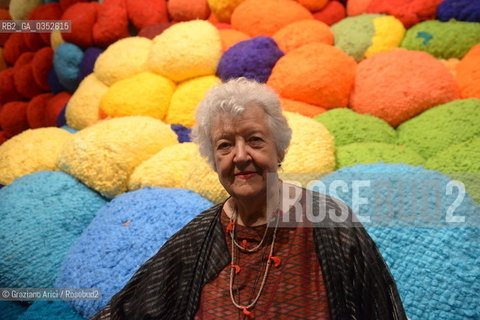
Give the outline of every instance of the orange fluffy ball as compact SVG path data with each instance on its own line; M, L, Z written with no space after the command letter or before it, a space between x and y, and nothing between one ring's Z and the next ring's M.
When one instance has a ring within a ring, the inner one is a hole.
M285 53L289 52L306 44L315 42L324 43L329 45L333 45L333 34L325 23L315 20L304 20L295 22L288 25L281 29L273 35L273 38L276 42L279 48Z
M325 6L328 2L328 0L297 0L300 4L312 12L320 10L325 7Z
M337 1L331 1L321 10L313 14L314 18L325 23L330 26L338 22L346 17L346 10L345 6L341 3Z
M220 29L219 32L222 43L222 51L224 52L230 48L232 46L241 41L247 40L251 37L240 31L239 31L232 29Z
M355 76L356 64L355 60L336 47L320 43L311 43L290 52L278 60L267 83L279 93L282 97L315 105L328 109L347 106Z
M294 22L307 19L313 19L312 14L304 7L298 3L290 0L246 0L236 8L231 17L231 23L233 28L248 34L252 37L262 35L271 36L283 27Z
M480 98L480 44L478 44L470 49L470 50L456 66L456 78L461 94L462 98Z
M206 20L209 17L210 11L208 4L206 0L169 0L167 5L169 14L173 21L186 21L198 19Z
M282 109L285 111L296 113L312 118L327 111L326 109L313 105L306 103L293 100L284 98L280 98Z

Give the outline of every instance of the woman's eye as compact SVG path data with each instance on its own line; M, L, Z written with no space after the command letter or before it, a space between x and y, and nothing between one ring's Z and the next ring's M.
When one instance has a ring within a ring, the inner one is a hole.
M223 150L229 147L230 145L230 143L223 142L225 143L220 143L217 147L218 150Z
M250 142L255 143L263 142L263 139L259 137L251 137L249 140Z

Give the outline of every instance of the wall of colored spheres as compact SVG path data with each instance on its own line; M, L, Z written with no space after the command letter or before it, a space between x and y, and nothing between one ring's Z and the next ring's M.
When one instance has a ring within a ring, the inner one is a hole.
M341 199L359 213L375 214L393 212L393 226L366 225L396 280L409 319L480 319L480 2L462 0L98 0L4 0L0 2L0 180L0 288L101 288L103 295L100 301L47 301L25 302L0 301L0 319L87 319L100 310L146 260L156 253L167 239L200 212L228 197L217 177L190 139L196 108L209 89L232 78L243 77L265 83L277 92L292 132L292 140L281 169L282 178L297 181L314 188L331 186L333 181L342 181L339 189L322 190ZM455 222L426 225L404 224L405 213L440 213L441 221L447 215ZM351 186L363 179L368 182L366 212L352 200L363 196ZM70 21L69 31L40 29L39 20ZM28 30L18 20L30 21Z

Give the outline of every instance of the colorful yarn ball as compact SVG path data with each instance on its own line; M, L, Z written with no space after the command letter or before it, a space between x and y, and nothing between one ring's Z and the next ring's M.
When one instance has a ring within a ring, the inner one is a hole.
M480 136L480 128L478 125L480 122L480 99L466 99L464 100L456 100L430 109L416 117L404 123L397 128L399 138L398 143L406 146L415 151L427 159L455 144L467 141L475 137Z
M323 124L333 136L335 140L335 146L338 147L354 143L373 142L380 142L388 144L395 144L397 141L397 133L390 125L381 119L368 114L359 114L349 109L343 108L330 110L316 117L315 120Z
M0 261L0 283L1 287L20 288L49 288L53 287L55 279L65 256L70 247L78 238L84 229L94 217L97 210L101 208L105 203L104 199L74 178L62 172L41 171L17 179L11 184L0 189L0 218L2 222L0 227L2 236L0 254L4 257Z
M362 14L366 12L368 6L371 1L372 0L349 0L346 5L347 15L350 16L357 16Z
M121 39L110 46L100 55L96 61L94 69L95 74L99 80L103 81L108 87L118 81L122 80L143 72L147 71L147 67L146 63L149 52L152 46L152 41L146 38L140 37L128 37L130 38Z
M165 120L167 123L178 124L191 128L195 123L195 114L197 106L205 96L206 92L215 86L221 83L220 79L215 76L205 76L202 77L191 79L181 83L176 89L173 94L171 100Z
M62 301L36 301L21 315L16 320L38 320L51 319L74 320L85 320L81 316L72 309L66 302Z
M8 3L7 6L4 8L0 8L0 20L12 20L12 19L7 9L8 7ZM8 33L1 33L0 36L0 47L2 47L3 48L6 42L10 36L12 34ZM8 2L11 0L7 0Z
M60 20L62 15L62 11L61 6L57 3L51 3L36 7L31 13L28 17L29 20ZM50 46L50 33L29 33L25 35L38 35L41 39L43 43L42 47L45 45ZM28 44L28 40L26 37L26 41Z
M480 42L480 24L476 23L457 21L442 22L435 20L421 22L408 30L402 43L402 47L411 50L425 51L438 58L446 59L453 58L461 59L472 47Z
M222 52L226 51L234 45L241 41L247 40L251 37L240 31L239 31L232 29L223 29L218 31L221 39L222 45Z
M102 98L108 91L108 87L102 82L96 78L95 74L89 74L80 84L78 88L72 96L68 103L65 115L69 126L75 129L80 130L94 124L100 120L99 114L100 106L100 102Z
M426 168L439 171L448 175L457 180L462 181L465 185L467 190L478 205L480 202L480 187L479 182L480 174L480 137L476 136L469 141L453 145L444 150L439 152L428 160L425 164Z
M335 166L334 143L334 138L322 124L310 118L301 115L288 112L284 112L289 125L292 130L292 136L289 148L282 165L282 171L285 173L303 174L303 178L307 180L317 179L321 176L334 170ZM308 144L304 143L308 140Z
M50 40L51 46L54 51L63 43L66 42L63 40L62 33L58 32L52 32L50 35Z
M18 92L15 87L14 81L14 77L15 73L14 68L8 68L8 69L0 71L0 105L13 101L20 100L23 98Z
M198 19L205 20L207 19L210 13L210 9L207 0L169 0L167 4L168 11L172 20L181 22L182 21L186 21Z
M142 37L148 38L149 39L153 39L171 26L172 26L172 23L168 22L162 22L164 23L159 23L151 25L146 26L140 30L137 36Z
M169 21L168 17L167 2L166 0L146 0L142 1L132 0L125 0L129 19L138 30L139 30L147 26L159 23L167 22Z
M9 13L13 20L26 20L29 13L35 9L37 7L43 4L43 0L10 0L9 7Z
M259 36L248 40L242 41L234 45L223 54L219 63L217 71L217 75L225 82L233 78L243 77L265 83L269 77L275 64L284 55L272 38L264 36Z
M56 282L56 287L64 287L99 288L102 293L102 300L74 300L69 303L84 317L89 318L106 305L115 293L125 286L137 269L156 253L171 236L201 212L211 207L211 203L197 194L190 191L181 189L153 188L146 188L127 193L117 197L99 211L91 223L84 231L80 238L71 249L63 264Z
M460 60L455 58L452 58L448 59L439 59L440 63L441 62L447 67L454 77L456 76L456 68Z
M50 91L50 87L48 83L48 74L53 67L53 50L49 47L44 47L35 53L32 62L32 68L33 76L35 83L41 90L46 91Z
M80 68L78 79L79 84L86 77L94 71L94 67L97 59L103 53L103 49L102 49L95 47L90 47L84 51L84 55L81 63Z
M25 42L23 33L14 33L10 35L3 48L3 56L5 60L8 64L13 65L18 58L25 52L31 51L28 47Z
M71 134L59 128L41 128L27 130L8 140L0 146L0 184L6 185L12 183L15 179L38 171L47 170L56 170L56 159L58 154L64 143L71 138Z
M282 28L294 22L307 19L313 19L312 14L304 7L297 2L286 0L263 0L260 2L256 0L244 0L235 10L231 17L231 23L233 28L248 34L253 37L262 35L267 36L272 36Z
M353 110L359 113L369 113L385 120L395 127L405 121L430 108L459 98L459 93L455 80L452 75L443 64L427 53L416 51L408 51L404 49L395 49L391 51L379 53L368 59L361 61L358 67L354 86L350 100L350 105Z
M77 2L64 11L62 18L62 20L71 20L71 32L66 33L62 33L62 37L65 41L76 45L80 47L87 48L93 46L94 42L92 30L94 25L95 25L100 4L97 2Z
M54 68L50 70L47 77L48 83L51 89L51 92L56 94L67 90L60 82L56 73L55 69Z
M330 0L295 0L297 1L303 6L312 12L321 10L322 9L326 6L329 1Z
M332 30L335 37L335 46L339 48L351 56L357 61L361 61L364 57L369 57L376 53L390 50L399 46L404 36L405 30L400 21L391 16L385 16L373 14L365 14L355 17L349 17L344 19L332 26Z
M17 90L25 99L30 99L44 91L39 87L35 81L32 65L31 63L27 63L14 68L14 83Z
M7 64L4 59L3 56L3 48L0 48L0 71L2 71L8 68Z
M75 177L108 198L112 198L126 191L129 177L134 168L167 146L177 143L176 135L169 126L158 120L149 117L139 116L131 116L103 121L80 131L74 135L72 141L64 146L59 155L57 164L59 168Z
M182 22L174 25L166 30L154 39L153 43L148 59L148 67L155 72L165 76L174 81L179 82L191 78L207 75L214 75L221 55L221 43L218 31L215 27L208 22L200 20Z
M436 15L439 20L445 22L452 20L452 19L460 21L476 22L480 22L480 4L478 1L464 0L444 0L438 5Z
M283 57L279 59L273 69L267 84L276 90L282 97L315 105L327 109L347 106L355 76L356 64L353 58L352 58L339 49L325 44L317 43L312 43L301 47L288 53Z
M286 111L294 113L298 113L304 116L312 118L326 111L326 109L313 105L306 103L288 99L284 98L280 98L281 104L283 110Z
M412 0L408 1L402 0L373 0L369 2L366 13L382 13L394 16L402 22L406 29L425 20L435 19L436 7L441 0Z
M47 102L45 112L46 110L45 119L46 121L45 126L53 126L53 127L57 126L57 120L59 115L65 107L71 97L71 94L67 92L61 92L53 97Z
M2 314L0 315L0 319L3 320L17 319L22 313L24 313L27 308L24 306L16 302L12 301L0 301L0 310L2 310Z
M177 139L179 143L191 142L191 136L190 138L191 133L191 129L177 124L173 124L172 123L171 128L177 135Z
M80 72L80 68L83 58L84 54L82 50L76 45L71 43L65 42L59 46L55 52L53 62L54 67L56 73L58 77L59 83L72 92L77 88L78 84L78 77Z
M188 169L185 173L185 177L183 181L182 188L192 190L210 201L214 203L220 203L226 200L230 196L219 181L218 175L208 164L205 159L198 155L193 157L188 166Z
M191 143L182 143L169 146L164 148L159 152L135 168L135 169L130 177L128 186L129 190L133 190L140 189L147 186L155 187L176 188L181 188L191 165L191 161L199 157L198 145Z
M232 14L238 5L242 3L245 0L207 0L209 6L212 12L215 16L217 18L218 22L230 22Z
M0 114L1 124L4 134L8 139L20 133L29 128L27 117L27 109L28 103L20 101L15 101L4 104L0 110Z
M29 126L33 129L43 127L45 127L47 122L46 118L46 111L47 103L54 95L50 93L48 93L38 95L31 100L28 104L27 109L27 119Z
M313 17L318 20L330 26L338 22L346 17L346 9L344 5L338 1L329 1L325 7L321 10L317 12L313 13Z
M62 10L62 11L66 11L68 8L76 3L83 2L88 2L88 0L58 0L59 3Z
M456 78L460 91L462 98L480 98L480 44L479 44L471 48L471 49L463 58L456 67Z
M102 48L106 48L111 44L120 39L125 38L130 36L128 16L126 7L122 0L122 4L110 3L105 2L98 7L97 20L92 30L93 38L95 45Z
M101 99L100 106L101 110L108 116L113 117L120 117L132 115L136 115L149 116L161 120L165 119L172 96L175 89L175 84L170 80L162 76L149 72L143 72L129 78L116 82L112 85Z
M444 192L453 181L445 175L418 167L399 165L377 164L373 165L360 165L340 170L322 179L322 184L327 187L339 181L345 182L349 190L342 193L341 199L351 207L358 208L357 212L362 216L371 217L371 220L391 217L391 223L385 227L378 223L365 224L368 232L378 247L396 282L406 313L410 319L444 320L459 319L475 319L479 317L478 298L480 266L478 259L480 252L480 234L477 227L470 227L478 224L478 209L467 195L456 205L453 216L465 217L467 223L445 223L446 213L457 200L458 190L450 194ZM360 196L368 203L359 205L353 192L353 184L357 181L368 181L371 186L360 188ZM434 227L430 224L415 226L412 217L419 220L434 217L434 222L439 220L440 227Z
M368 164L381 162L388 163L400 163L412 165L422 165L425 161L419 154L405 146L401 146L378 142L361 142L340 146L336 149L336 168L338 169L351 166L358 164Z
M328 26L324 23L317 20L302 20L290 24L284 27L275 33L273 37L279 48L285 53L287 53L304 45L309 43L316 42L324 43L329 45L333 45L333 35Z

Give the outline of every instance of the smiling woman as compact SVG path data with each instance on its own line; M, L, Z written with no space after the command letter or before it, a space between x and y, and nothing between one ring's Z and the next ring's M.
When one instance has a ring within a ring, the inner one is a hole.
M217 174L221 183L230 196L226 201L201 213L168 241L153 258L141 267L129 282L94 319L193 319L197 320L228 319L380 319L402 320L406 318L393 278L372 241L361 225L356 223L350 209L335 199L283 183L276 175L289 145L292 132L281 110L278 96L263 84L240 78L212 88L197 108L196 123L191 137ZM324 221L305 222L307 208L326 211L331 216L341 215L347 218L340 222L327 217ZM295 223L282 224L286 216L296 218Z

